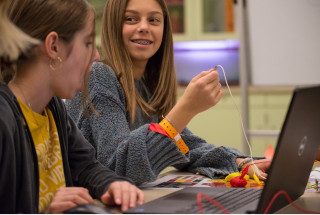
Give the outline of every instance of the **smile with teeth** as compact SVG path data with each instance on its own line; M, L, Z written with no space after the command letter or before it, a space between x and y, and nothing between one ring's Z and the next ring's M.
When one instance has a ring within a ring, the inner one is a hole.
M144 45L148 45L152 43L151 41L143 40L131 40L135 43Z

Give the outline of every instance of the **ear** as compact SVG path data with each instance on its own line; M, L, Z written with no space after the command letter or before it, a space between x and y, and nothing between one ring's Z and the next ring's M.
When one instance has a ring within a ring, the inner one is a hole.
M50 32L47 36L43 44L42 48L45 54L46 53L50 59L55 59L59 56L58 54L60 50L59 41L59 37L57 33L55 32Z

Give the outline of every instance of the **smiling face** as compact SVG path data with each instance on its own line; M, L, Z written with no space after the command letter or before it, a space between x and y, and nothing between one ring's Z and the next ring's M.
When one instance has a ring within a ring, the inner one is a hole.
M61 67L57 73L54 83L55 87L55 95L61 98L69 99L73 98L76 92L82 90L84 86L84 80L86 73L91 71L93 61L97 61L100 57L94 43L95 32L94 27L94 16L91 12L84 28L76 33L72 42L63 46L66 54L61 56L62 60Z
M126 47L131 57L133 64L138 63L142 63L146 64L151 57L156 53L160 46L162 42L164 27L164 19L163 12L160 6L156 0L129 0L126 9L123 26L122 32L124 44Z

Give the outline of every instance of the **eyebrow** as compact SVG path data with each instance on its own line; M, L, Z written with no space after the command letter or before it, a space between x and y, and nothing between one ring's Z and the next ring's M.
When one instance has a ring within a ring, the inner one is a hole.
M96 32L94 31L93 31L85 37L90 38L94 38L96 36Z
M162 15L163 17L163 13L158 11L152 11L148 13L153 15L157 14ZM133 10L126 10L125 13L129 13L128 12L130 13L139 14L137 11Z

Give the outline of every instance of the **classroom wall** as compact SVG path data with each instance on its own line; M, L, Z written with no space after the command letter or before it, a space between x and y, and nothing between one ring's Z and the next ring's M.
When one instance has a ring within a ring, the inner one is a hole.
M248 21L249 35L248 39L250 50L251 80L253 85L299 85L320 84L320 0L247 0Z
M187 126L192 132L215 146L227 146L236 148L243 152L242 137L241 118L239 114L240 110L240 103L241 97L239 87L235 86L231 88L232 98L226 87L223 87L224 95L217 105L203 112L196 115ZM251 87L249 91L249 124L251 130L280 130L284 121L285 117L291 98L293 90L291 87L285 88L255 87ZM255 156L263 156L265 151L270 145L275 148L278 139L277 137L259 138L252 138L248 137L252 150L252 154ZM179 88L179 97L183 95L184 88Z

